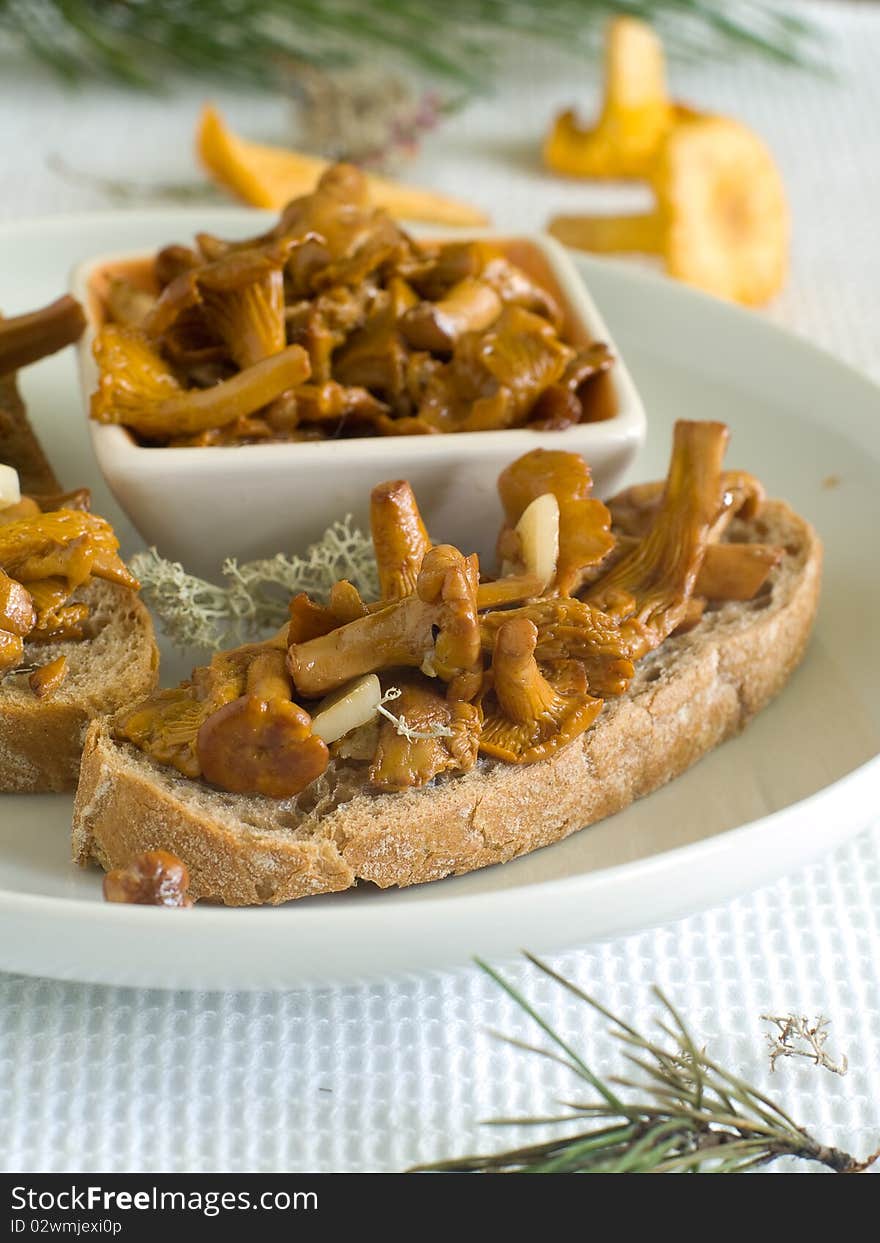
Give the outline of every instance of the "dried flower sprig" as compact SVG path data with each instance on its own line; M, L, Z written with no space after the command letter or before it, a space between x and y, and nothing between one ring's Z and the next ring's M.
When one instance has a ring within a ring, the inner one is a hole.
M425 741L442 737L454 737L454 731L446 726L438 725L427 731L420 731L409 725L404 715L396 715L387 709L384 705L401 697L402 692L400 688L391 687L385 693L377 706L377 712L395 726L396 732L410 741Z
M577 1124L578 1129L552 1140L500 1153L464 1157L418 1168L444 1172L621 1173L710 1172L739 1174L787 1156L822 1165L837 1173L862 1173L880 1158L880 1149L863 1160L817 1141L770 1098L721 1066L699 1047L678 1012L659 989L654 990L661 1007L658 1039L646 1036L532 954L525 955L533 965L609 1021L612 1033L639 1079L613 1077L603 1080L508 981L484 962L478 964L545 1032L552 1046L536 1046L502 1035L509 1043L562 1064L595 1092L596 1100L562 1103L563 1112L552 1116L495 1120L495 1125Z
M848 1068L848 1058L844 1055L836 1062L825 1048L828 1037L829 1020L821 1015L812 1020L805 1016L791 1013L781 1016L762 1013L761 1019L772 1024L778 1029L774 1032L766 1034L769 1050L770 1072L775 1071L778 1058L803 1057L839 1076L846 1075Z
M455 103L433 90L419 90L404 77L388 71L387 67L371 63L340 67L301 65L291 75L291 89L298 102L299 140L310 150L327 159L349 161L374 171L391 173L417 154L422 138L438 125L443 116L454 109Z
M170 640L180 648L218 649L246 639L250 641L286 622L290 597L302 591L325 604L332 586L341 579L348 579L365 596L375 598L379 592L378 577L371 539L352 524L351 514L336 522L302 556L279 554L271 558L241 563L229 558L221 569L227 585L219 585L189 574L181 564L162 558L154 548L135 555L129 563L148 605L160 619Z

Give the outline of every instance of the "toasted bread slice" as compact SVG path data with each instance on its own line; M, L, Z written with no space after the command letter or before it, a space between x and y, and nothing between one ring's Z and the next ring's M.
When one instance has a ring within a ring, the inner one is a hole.
M95 579L74 596L90 604L87 635L83 640L48 643L25 642L23 665L44 665L64 654L69 663L64 681L56 692L43 700L36 697L25 676L10 669L0 681L0 790L10 792L64 791L76 788L85 731L95 717L116 711L129 702L151 692L157 680L158 654L150 617L142 601L126 587Z
M376 793L364 786L364 765L334 761L322 777L297 798L282 800L224 793L158 764L129 744L114 740L112 720L95 721L87 736L73 822L73 854L81 864L94 857L106 869L122 866L138 851L161 848L181 857L190 868L192 897L233 905L279 903L307 895L343 890L364 879L382 887L412 885L502 862L556 841L619 810L678 775L748 722L784 685L803 655L814 620L821 578L822 547L812 527L780 501L766 502L758 522L733 522L728 538L783 545L787 552L757 600L714 607L691 632L672 637L641 663L626 695L607 702L594 727L552 758L520 766L482 759L468 774L438 778L429 786L400 793Z

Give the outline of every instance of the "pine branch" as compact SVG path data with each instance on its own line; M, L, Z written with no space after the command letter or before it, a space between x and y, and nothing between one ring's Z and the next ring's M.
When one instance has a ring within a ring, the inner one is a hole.
M447 0L440 6L429 0L187 0L115 0L0 0L0 43L45 65L62 80L75 84L100 75L133 88L158 88L176 73L270 89L285 85L297 63L345 64L373 57L386 64L390 58L457 85L466 93L486 89L498 64L506 37L516 35L558 43L575 52L592 48L602 23L611 13L631 14L655 22L673 52L705 56L732 49L761 55L784 63L817 66L821 59L819 34L812 25L795 14L763 0L521 0Z
M770 1098L715 1062L698 1046L680 1014L659 989L653 989L661 1008L656 1024L662 1038L646 1036L533 955L525 955L534 966L610 1022L612 1036L622 1044L625 1058L640 1077L602 1079L507 980L479 959L478 964L552 1040L556 1050L501 1037L524 1049L553 1059L591 1087L601 1099L561 1103L565 1112L553 1116L498 1120L492 1125L577 1125L575 1133L500 1153L468 1156L417 1168L434 1172L555 1173L669 1173L693 1172L742 1173L786 1156L821 1165L837 1173L860 1173L880 1159L880 1149L862 1161L837 1148L819 1143Z

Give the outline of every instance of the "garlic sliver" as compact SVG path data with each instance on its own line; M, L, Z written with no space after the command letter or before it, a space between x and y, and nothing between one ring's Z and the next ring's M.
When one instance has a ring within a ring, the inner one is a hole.
M319 737L328 745L368 722L374 717L382 697L381 685L377 676L370 674L344 686L323 700L318 711L312 718L312 733Z
M556 576L559 551L559 537L560 513L558 500L553 493L544 493L530 503L523 513L515 529L520 538L523 558L526 573L533 575L540 579L545 588Z
M0 463L0 509L5 509L20 502L21 498L19 479L17 471L13 467Z

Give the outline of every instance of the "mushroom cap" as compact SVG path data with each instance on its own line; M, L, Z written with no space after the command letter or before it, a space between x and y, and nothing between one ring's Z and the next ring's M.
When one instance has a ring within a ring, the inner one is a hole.
M520 608L483 613L480 617L483 652L493 652L498 629L513 618L526 617L536 625L538 632L536 655L541 664L553 664L562 660L576 660L585 667L592 692L603 697L618 695L625 691L634 673L631 650L640 640L639 628L618 622L590 604L574 598L547 598L532 601Z
M667 269L671 275L716 295L751 305L762 305L780 290L786 276L790 233L789 211L781 176L769 150L753 130L724 117L694 116L677 124L664 142L652 177L665 230L665 253Z
M562 660L541 670L534 657L538 636L538 627L524 615L505 622L497 631L493 664L494 691L490 690L483 703L484 717L479 749L487 755L511 763L530 763L552 755L588 729L602 708L603 701L589 696L585 671L578 661ZM535 705L532 715L517 711L518 719L513 719L504 708L504 680L509 680L520 708L528 699Z
M610 514L602 502L592 497L591 470L581 455L557 450L536 449L520 457L502 472L497 483L508 525L512 526L519 521L528 505L539 496L548 492L555 496L559 505L559 543L555 581L555 594L570 595L580 586L583 570L601 561L614 547ZM502 531L500 546L506 534Z
M185 863L175 855L163 850L139 852L124 868L112 869L105 874L103 882L103 893L105 900L111 902L172 907L192 907L193 901L186 894L189 884L189 872Z
M417 677L410 676L396 681L402 694L392 703L397 722L385 719L380 726L377 746L369 772L370 784L378 789L397 790L424 786L441 773L450 771L467 772L476 764L482 714L479 705L448 697L437 686Z
M300 706L281 699L265 700L256 695L243 695L220 708L206 719L198 732L197 749L203 779L223 789L237 793L257 793L273 798L286 798L299 793L324 772L329 761L329 752L325 743L311 732L311 718Z

